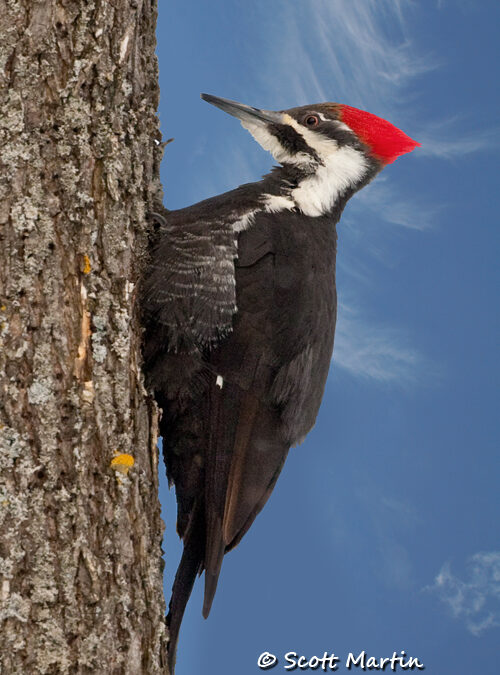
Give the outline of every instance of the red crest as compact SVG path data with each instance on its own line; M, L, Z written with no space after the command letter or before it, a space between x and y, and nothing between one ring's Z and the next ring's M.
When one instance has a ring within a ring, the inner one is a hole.
M340 107L340 119L356 133L362 142L370 148L372 153L377 159L385 164L391 163L400 156L411 151L420 144L412 139L402 131L391 123L371 113L343 104Z

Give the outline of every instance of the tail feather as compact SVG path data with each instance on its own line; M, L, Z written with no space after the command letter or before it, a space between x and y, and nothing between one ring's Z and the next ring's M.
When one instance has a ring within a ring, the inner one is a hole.
M211 430L206 456L205 510L206 514L206 549L204 565L205 571L205 586L204 601L202 613L204 618L208 617L215 594L223 560L227 545L223 530L224 512L227 507L228 479L231 486L231 474L236 455L246 452L246 447L250 441L258 407L257 399L230 382L224 382L224 389L219 389L214 382L211 386L210 397L210 408Z
M204 600L202 612L203 618L208 618L211 608L216 591L221 568L223 553L216 573L210 573L206 570L205 573Z
M204 508L199 503L194 510L184 538L184 548L181 560L175 578L166 622L169 633L168 656L167 655L168 665L170 675L174 675L178 637L181 624L185 610L188 601L197 575L201 570L204 557L205 539Z

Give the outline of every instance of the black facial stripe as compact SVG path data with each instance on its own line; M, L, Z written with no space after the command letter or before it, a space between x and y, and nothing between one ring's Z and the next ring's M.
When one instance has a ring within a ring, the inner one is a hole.
M282 146L292 155L297 154L301 152L307 154L319 163L322 163L320 158L315 151L315 150L308 145L302 135L298 134L290 125L269 125L268 129L271 134L276 137Z
M362 145L359 141L355 134L348 130L340 127L333 121L324 122L323 120L317 129L317 133L322 133L324 136L337 142L339 147L350 146L356 149L362 149Z
M349 145L353 146L357 140L355 136L350 132L346 130L337 128L333 128L332 131L331 137L335 139L340 147L344 146Z

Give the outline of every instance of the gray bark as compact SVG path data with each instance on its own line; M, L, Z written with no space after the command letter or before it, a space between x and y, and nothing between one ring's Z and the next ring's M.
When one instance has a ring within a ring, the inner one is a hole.
M155 408L147 397L140 368L140 327L133 299L147 240L145 214L161 196L158 173L161 151L156 113L158 94L155 48L156 0L0 0L0 423L0 671L3 675L41 673L164 673L165 636L161 552L162 525L158 497L158 461Z

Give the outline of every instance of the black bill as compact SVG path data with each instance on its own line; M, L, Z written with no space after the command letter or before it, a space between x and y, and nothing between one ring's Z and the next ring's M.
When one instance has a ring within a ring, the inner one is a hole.
M207 102L219 108L225 112L237 118L243 122L260 122L277 124L282 122L282 118L281 113L259 109L231 100L202 93L201 98Z

